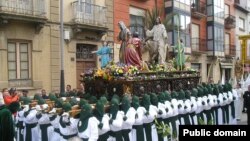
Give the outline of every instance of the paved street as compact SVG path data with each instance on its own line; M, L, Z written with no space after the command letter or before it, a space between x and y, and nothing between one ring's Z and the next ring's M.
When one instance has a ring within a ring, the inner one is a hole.
M246 113L242 113L242 117L240 121L238 121L238 125L247 125L247 114Z

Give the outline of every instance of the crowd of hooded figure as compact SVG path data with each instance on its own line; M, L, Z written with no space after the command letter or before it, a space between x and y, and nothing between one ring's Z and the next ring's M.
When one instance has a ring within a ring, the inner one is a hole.
M85 99L75 97L67 98L63 97L59 98L52 94L49 95L49 100L54 102L54 107L50 107L44 99L39 95L35 95L33 100L27 97L20 97L21 108L17 112L15 119L16 127L16 141L62 141L66 140L101 141L157 141L174 140L178 138L179 130L178 132L179 125L192 125L209 124L213 125L236 124L234 102L239 98L236 90L228 83L224 85L212 84L201 84L190 90L170 91L166 91L159 93L153 93L145 94L141 97L133 95L133 97L113 95L109 100L104 96L100 97L94 104ZM170 134L164 137L161 132L157 132L155 120L162 122L168 126L170 130ZM72 116L73 107L79 107L79 113ZM37 104L33 106L29 105L35 100ZM61 113L57 113L59 108L63 109Z

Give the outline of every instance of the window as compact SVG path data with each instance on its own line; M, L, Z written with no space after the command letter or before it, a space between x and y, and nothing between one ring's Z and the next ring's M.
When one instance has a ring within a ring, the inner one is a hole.
M201 70L201 64L197 63L192 63L191 66L191 68L195 70L200 72Z
M215 0L211 1L213 0L208 0L207 3L207 10L208 16L215 16L217 18L224 19L224 13L225 15L224 11L224 7L225 3L224 5L224 0Z
M214 26L214 51L222 51L223 53L224 49L224 29L225 28L221 27Z
M77 44L76 53L76 59L81 60L95 60L95 55L92 53L90 53L96 49L97 48L93 45L81 44Z
M240 17L239 18L239 29L244 31L245 29L245 19Z
M183 39L184 44L186 47L190 47L190 27L191 25L190 16L186 15L181 15L180 13L180 17L179 21L176 15L174 18L174 23L175 25L179 25L180 27L180 38ZM175 35L174 42L177 43L177 39L178 35L177 37L178 34L176 30L174 34L174 37Z
M30 72L31 66L30 68L31 60L30 62L31 57L30 52L30 43L24 42L15 42L9 41L7 46L8 54L8 74L9 80L24 79L30 79Z
M146 13L144 9L134 8L136 7L131 7L129 8L130 18L130 23L129 27L132 34L135 32L138 32L139 34L139 38L143 39L144 38L145 38L144 28L145 22L144 23L145 17L145 15Z
M144 29L144 17L140 16L132 15L130 15L130 30L133 35L134 32L138 32L139 34L139 36L142 40L145 36Z

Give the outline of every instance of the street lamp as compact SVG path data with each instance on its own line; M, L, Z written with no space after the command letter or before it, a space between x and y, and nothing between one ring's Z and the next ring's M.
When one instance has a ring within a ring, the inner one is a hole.
M60 39L61 55L61 67L60 82L60 97L65 91L65 86L64 71L64 33L63 18L63 0L60 0Z

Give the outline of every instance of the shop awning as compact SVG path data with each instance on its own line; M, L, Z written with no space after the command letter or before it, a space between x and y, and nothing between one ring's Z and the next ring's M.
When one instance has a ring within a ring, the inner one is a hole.
M220 63L220 67L223 68L228 69L226 68L232 69L233 67L233 63Z

